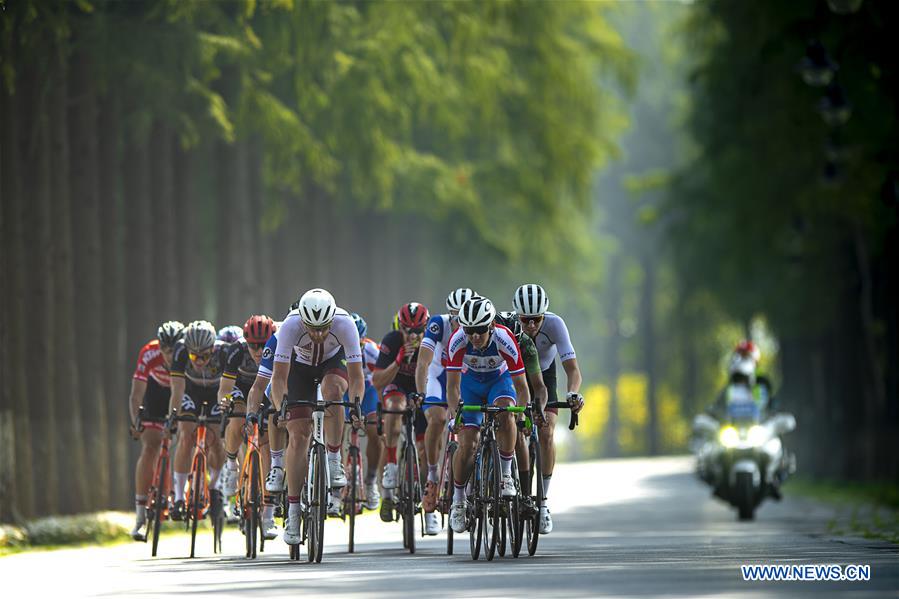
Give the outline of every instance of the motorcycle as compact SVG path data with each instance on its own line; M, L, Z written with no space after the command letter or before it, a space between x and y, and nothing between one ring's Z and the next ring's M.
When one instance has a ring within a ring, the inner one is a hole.
M694 420L694 439L693 446L697 459L697 472L700 478L711 486L715 495L736 507L739 520L753 520L756 509L767 496L780 500L780 486L787 477L795 471L795 457L784 450L781 436L795 429L796 424L794 416L788 413L777 413L763 420L760 409L753 399L750 390L744 386L729 389L726 414L722 422L706 414L699 414Z

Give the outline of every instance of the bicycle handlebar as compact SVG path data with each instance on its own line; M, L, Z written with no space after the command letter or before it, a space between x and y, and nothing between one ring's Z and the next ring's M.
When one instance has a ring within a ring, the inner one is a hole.
M542 414L543 410L550 408L556 408L571 409L572 407L568 401L557 401L553 402L548 402L540 412ZM579 419L577 413L571 411L568 429L573 431L577 427Z

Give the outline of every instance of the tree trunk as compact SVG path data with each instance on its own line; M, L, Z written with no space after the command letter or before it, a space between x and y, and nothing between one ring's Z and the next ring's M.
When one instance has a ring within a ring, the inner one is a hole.
M26 258L34 252L26 252L26 212L32 213L31 204L23 192L26 183L23 179L20 157L23 149L28 149L26 142L28 130L22 131L19 126L21 117L32 112L18 112L28 107L24 89L19 89L15 95L8 94L7 90L0 88L0 108L2 112L3 134L0 138L0 173L0 191L4 199L2 203L0 232L3 242L3 268L9 288L2 294L0 345L2 349L0 372L3 386L0 404L0 436L4 445L3 458L0 462L0 505L0 522L13 522L30 515L33 504L33 487L29 467L31 460L28 415L29 396L25 378L26 366L23 361L24 353L19 350L26 346L25 318L27 313L26 300L26 273L31 271L25 267ZM27 161L29 153L23 155Z
M194 172L193 165L195 161L197 150L185 150L177 143L174 152L174 199L175 211L173 215L176 229L174 239L174 270L170 273L172 280L177 282L175 297L176 304L175 311L170 318L187 322L189 314L198 314L201 308L197 282L198 265L202 246L195 232L198 230L197 201L193 179Z
M622 260L620 254L617 253L609 257L608 276L605 295L607 304L606 318L608 325L608 340L606 346L606 376L609 388L609 412L605 437L605 457L616 457L620 456L619 433L620 429L619 408L617 385L620 374L620 365L619 356L621 339L619 330L621 295L621 276Z
M59 375L56 380L55 393L58 398L64 398L69 409L59 417L63 420L60 448L61 472L61 487L67 490L66 501L62 503L62 513L81 512L89 506L88 476L85 469L84 432L78 406L83 406L80 390L80 374L75 358L79 353L76 349L76 339L74 302L76 298L73 268L73 239L70 225L75 207L70 194L70 155L67 120L67 103L69 98L65 62L55 66L55 81L51 110L53 145L53 217L56 242L53 273L56 282L54 304L58 319L53 334L58 354Z
M660 451L657 397L657 374L656 367L654 307L656 271L652 256L644 254L641 261L644 277L640 303L640 326L642 333L642 342L643 368L647 378L647 407L648 413L647 432L648 450L650 455L658 455Z
M81 412L84 430L90 431L84 440L87 450L87 467L91 477L89 509L94 510L108 507L110 502L109 491L110 487L109 466L110 457L108 411L102 373L106 364L100 331L108 320L102 312L102 304L91 291L104 295L106 282L102 272L101 237L113 233L100 230L100 216L98 168L97 100L93 84L94 72L85 51L78 51L72 56L69 84L72 100L67 107L71 145L71 201L73 206L71 228L74 257L74 276L80 292L74 294L75 332L80 351L76 352L78 371L84 375L80 377L79 393L82 404Z
M174 142L171 130L165 123L157 122L154 127L151 139L151 167L153 190L151 203L153 207L152 222L146 225L155 231L152 244L155 257L155 266L152 278L154 282L155 296L151 309L150 322L157 323L172 319L177 306L176 290L172 283L173 274L176 270L175 239L177 232L175 221L175 213L173 149Z
M130 481L129 442L125 428L130 418L127 408L130 355L124 344L125 321L123 307L122 273L123 265L123 225L120 221L119 189L121 165L120 154L120 117L118 100L109 92L101 101L96 130L100 132L98 172L100 196L100 227L104 233L101 237L101 262L104 281L104 292L100 299L106 324L99 329L106 367L105 391L110 433L110 476L112 481ZM117 508L128 507L131 497L127 484L113 484L112 489L111 506Z

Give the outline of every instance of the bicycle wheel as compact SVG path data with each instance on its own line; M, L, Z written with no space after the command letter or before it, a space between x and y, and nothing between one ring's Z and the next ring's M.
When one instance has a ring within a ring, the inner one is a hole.
M245 506L246 511L245 520L245 537L247 548L247 557L255 559L257 555L257 549L260 525L261 495L261 483L259 465L259 453L252 450L248 467L248 478L249 492L246 498L247 502Z
M530 472L529 490L534 492L531 498L534 504L528 507L532 512L529 518L522 518L526 534L528 555L533 556L537 548L539 536L540 507L543 501L544 495L542 480L542 467L539 442L533 439L529 445L529 454L531 467Z
M312 495L309 508L310 512L309 524L310 522L308 560L320 563L323 555L323 544L324 524L327 510L328 492L326 478L325 447L317 444L313 447L312 456L310 472L312 479Z
M453 467L452 467L454 455L457 445L453 442L447 445L446 456L444 463L445 481L441 490L443 497L439 504L444 515L449 514L451 508L454 491ZM454 532L451 526L447 526L447 555L453 555L454 545Z
M520 504L522 496L521 483L518 478L518 473L517 462L513 457L512 472L512 476L515 481L516 495L510 498L508 504L508 512L507 516L509 541L511 552L513 557L518 558L522 547L522 534L520 517Z
M359 451L357 447L351 446L349 449L349 488L344 499L344 513L349 517L349 530L348 553L354 553L354 543L355 523L357 503L357 487L359 475Z
M152 501L154 505L153 511L152 532L152 545L151 554L154 558L157 554L158 544L161 529L162 513L164 512L166 503L166 495L165 491L166 487L167 461L166 457L160 455L159 464L159 471L156 483L156 487L153 491Z
M415 516L416 494L416 484L418 476L415 467L415 447L411 443L405 445L404 452L404 471L403 482L401 487L403 496L401 503L403 507L402 512L404 534L404 538L407 542L407 547L411 555L415 553Z
M190 557L193 558L195 554L196 537L198 522L202 514L205 492L205 459L203 455L199 454L194 462L195 466L191 475L188 517L190 521L191 540L190 549Z
M485 556L488 561L492 560L497 548L501 527L500 517L501 505L498 449L494 441L490 441L482 447L482 459L481 463L482 475L481 479L482 495L481 509L483 521L483 537Z
M475 479L472 484L474 493L466 498L466 517L469 528L471 558L476 561L479 557L481 548L482 530L484 524L480 507L482 502L480 478L481 473L479 463L475 465L475 471L471 474Z

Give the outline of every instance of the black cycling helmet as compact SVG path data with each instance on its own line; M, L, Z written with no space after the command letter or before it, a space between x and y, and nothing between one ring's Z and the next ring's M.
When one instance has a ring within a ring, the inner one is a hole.
M496 317L496 322L510 329L514 336L520 341L523 333L522 327L517 315L514 311L501 311Z
M184 325L178 321L168 321L159 326L157 333L157 338L161 346L166 347L172 347L176 343L183 338Z

